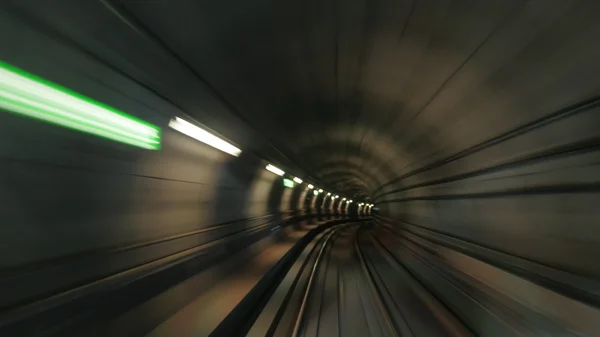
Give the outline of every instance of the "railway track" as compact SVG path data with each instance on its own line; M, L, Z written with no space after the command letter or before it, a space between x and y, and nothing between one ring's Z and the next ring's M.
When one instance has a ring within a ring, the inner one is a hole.
M468 336L472 335L448 310L404 270L403 266L379 243L370 223L342 223L325 231L315 239L287 275L246 336L302 337L337 336L382 336L387 337L410 336Z

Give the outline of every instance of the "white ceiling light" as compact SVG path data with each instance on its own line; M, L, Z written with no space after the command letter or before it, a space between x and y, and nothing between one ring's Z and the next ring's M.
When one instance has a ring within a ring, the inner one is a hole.
M312 189L315 187L311 184L309 184L308 187L308 189Z
M341 199L344 200L346 200L346 198Z
M323 193L323 189L319 189L318 191L319 193Z
M297 177L293 178L293 181L297 183L298 184L302 184L303 180Z
M314 190L313 193L315 196L319 194L320 193L316 190Z
M332 194L329 192L326 194L329 196Z
M174 117L176 118L171 119L168 126L188 136L231 155L238 157L242 151L238 148L203 129L189 122L178 117Z
M280 176L282 176L286 173L284 171L270 164L269 163L266 167L267 170L276 174Z

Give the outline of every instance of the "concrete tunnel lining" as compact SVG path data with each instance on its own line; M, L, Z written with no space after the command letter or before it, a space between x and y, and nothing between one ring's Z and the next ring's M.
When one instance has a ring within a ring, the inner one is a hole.
M39 317L36 310L51 302L56 314L77 312L65 293L75 289L82 299L99 295L81 286L186 252L198 261L191 270L207 264L190 250L245 230L255 231L214 251L222 261L229 251L236 252L235 263L212 267L197 284L192 274L181 273L178 282L159 281L144 298L146 309L140 303L110 309L111 296L99 316L79 317L63 331L75 334L102 326L122 327L126 324L102 318L127 311L133 334L147 332L190 301L183 296L168 295L167 289L195 289L192 297L201 295L200 283L209 288L281 239L279 229L299 219L305 225L323 214L323 195L316 197L303 187L309 182L341 197L359 196L348 213L356 212L356 202L376 203L375 222L399 232L405 246L416 251L423 246L447 260L440 268L495 288L508 307L520 309L527 298L526 314L555 319L554 328L585 333L592 331L600 302L595 290L600 272L594 257L598 254L598 153L600 122L597 99L600 49L594 47L600 37L599 4L593 1L564 2L526 1L324 1L178 3L117 1L88 2L74 5L65 0L64 6L30 1L7 1L0 5L0 59L163 128L163 147L159 152L144 151L0 111L0 193L2 216L0 258L0 329L34 327L57 329L60 322ZM173 115L193 119L244 149L236 159L167 128ZM466 317L462 301L448 300L449 280L430 283L429 270L413 265L413 274L477 335L487 331ZM298 175L306 182L293 190L284 189L280 178L263 169L268 162L281 166L290 177ZM131 26L108 5L112 3L152 34L154 41ZM484 305L498 316L489 321L521 331L525 328ZM539 292L540 298L531 299L510 284ZM577 319L556 308L558 302L581 314ZM339 210L337 201L325 203L324 209ZM13 312L30 309L21 321ZM536 334L550 325L530 327ZM170 304L162 310L157 303L164 300Z

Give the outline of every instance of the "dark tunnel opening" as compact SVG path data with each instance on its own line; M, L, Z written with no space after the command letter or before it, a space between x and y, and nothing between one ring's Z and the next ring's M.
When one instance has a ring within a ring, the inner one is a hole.
M597 264L600 236L600 115L599 111L600 3L596 1L493 0L487 1L440 0L252 1L4 0L0 10L0 336L94 337L233 336L426 336L600 336L600 269Z

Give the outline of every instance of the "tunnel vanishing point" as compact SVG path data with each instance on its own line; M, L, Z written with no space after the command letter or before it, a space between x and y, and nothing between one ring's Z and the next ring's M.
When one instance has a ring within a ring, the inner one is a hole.
M0 337L169 337L224 336L277 337L600 336L600 0L97 0L1 0L0 15Z

